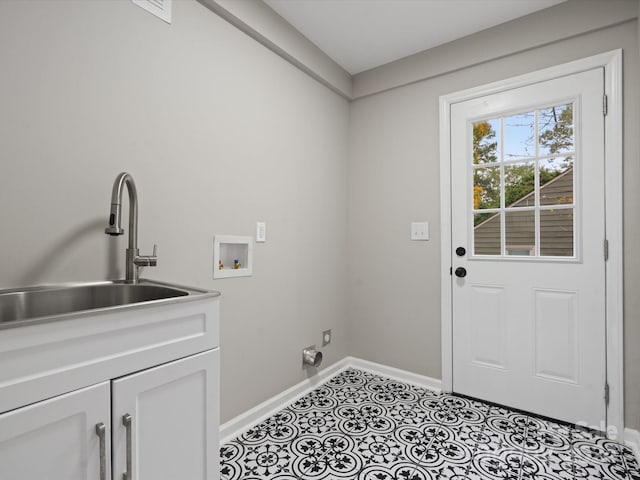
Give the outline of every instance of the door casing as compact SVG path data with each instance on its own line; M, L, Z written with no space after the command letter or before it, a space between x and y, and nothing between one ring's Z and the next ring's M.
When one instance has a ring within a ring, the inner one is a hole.
M605 212L606 218L605 227L606 237L609 245L606 266L606 360L607 382L609 386L609 402L607 408L607 425L598 426L611 438L622 441L624 437L624 402L623 379L624 356L623 347L623 261L622 130L622 50L618 49L534 72L485 85L441 96L439 104L440 112L440 176L441 198L441 313L442 387L444 391L452 391L453 377L452 278L450 271L452 264L451 222L451 151L450 108L452 104L600 67L604 68L604 78L607 114L605 118Z

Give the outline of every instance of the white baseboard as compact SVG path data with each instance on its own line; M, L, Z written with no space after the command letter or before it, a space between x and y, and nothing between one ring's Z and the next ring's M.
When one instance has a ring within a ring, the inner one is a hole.
M624 442L633 452L637 459L640 463L640 433L638 430L627 428L625 428L624 435Z
M265 401L253 408L237 416L221 425L220 430L220 444L225 443L274 414L283 408L311 391L348 368L355 368L368 371L372 373L440 392L442 381L380 364L352 357L346 357L315 375L293 386L279 394Z
M402 382L411 384L441 393L442 385L442 381L434 378L425 376L400 369L352 357L347 357L349 367L365 370Z
M220 444L231 440L247 430L261 422L348 368L355 368L396 380L429 389L440 393L442 386L441 380L353 357L346 357L315 375L297 384L223 424L220 428ZM640 431L633 429L625 428L623 442L631 449L640 463Z
M253 426L258 424L284 407L318 387L318 386L349 367L346 357L327 368L321 371L316 375L305 380L274 396L251 409L237 416L221 425L220 430L220 444L224 443L232 439Z

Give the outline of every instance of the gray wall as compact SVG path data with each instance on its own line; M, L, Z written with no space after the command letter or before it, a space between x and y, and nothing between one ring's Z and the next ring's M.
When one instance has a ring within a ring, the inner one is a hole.
M625 48L625 198L625 214L626 412L628 427L640 428L640 297L634 293L640 279L640 257L634 248L640 227L633 209L640 199L635 183L640 175L639 154L638 29L636 23L623 24L445 74L453 58L464 61L470 51L496 48L521 34L525 20L499 27L499 37L487 31L408 62L429 60L431 79L348 103L194 1L174 1L174 21L170 26L125 0L0 1L0 156L0 216L3 226L0 238L0 287L59 281L121 278L125 241L103 235L113 177L124 169L134 174L140 195L140 241L144 253L158 242L160 266L142 273L148 277L222 291L222 420L227 420L305 378L299 364L301 347L320 342L320 331L332 327L335 340L325 351L326 366L350 354L440 379L440 294L438 96L444 94L619 47ZM254 277L212 281L212 238L215 233L253 235L257 219L267 222L268 243L255 245ZM426 219L431 222L431 242L409 242L409 222ZM368 95L379 77L372 71L353 84ZM405 61L384 71L402 84ZM579 2L571 1L566 14L582 12Z
M0 286L122 277L126 238L114 239L104 234L112 183L118 171L132 172L139 191L141 251L147 253L158 243L159 267L142 271L146 277L222 291L222 420L227 420L307 377L300 367L301 348L321 341L321 330L333 328L333 343L325 349L325 367L346 355L346 182L348 103L194 1L174 1L173 22L170 26L126 0L60 1L0 1L0 218L2 222L0 266ZM214 233L254 235L256 220L267 221L267 243L255 245L253 278L212 280L212 249Z
M197 0L202 4L268 48L334 91L346 98L350 98L352 93L352 80L351 75L265 3L261 0L257 1L219 0Z
M640 177L639 148L639 66L637 21L630 22L525 51L356 100L352 103L350 129L349 202L349 276L351 349L352 355L441 379L440 294L440 215L438 98L442 95L614 49L624 48L624 121L625 283L625 412L627 427L640 428L640 296L636 293L640 278L640 258L636 246L640 233L640 224L634 206L640 204L640 191L636 185ZM427 219L431 225L431 240L427 242L410 242L409 237L409 222ZM467 45L479 50L496 42L489 32L482 32L457 43L462 53ZM519 35L518 23L499 27L503 45ZM407 64L407 79L421 67ZM375 82L374 73L368 72L366 81ZM394 78L402 77L402 71L394 71ZM438 62L432 54L429 61Z

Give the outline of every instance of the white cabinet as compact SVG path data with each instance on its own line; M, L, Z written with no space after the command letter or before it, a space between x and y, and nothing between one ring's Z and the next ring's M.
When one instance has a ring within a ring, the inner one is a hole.
M77 480L100 479L100 440L96 432L96 425L101 423L105 426L104 435L105 460L103 464L106 478L110 478L110 467L106 461L109 457L110 420L110 386L108 381L8 412L0 415L0 480Z
M83 312L51 321L4 329L0 338L0 480L219 480L218 442L219 414L219 294L211 291L150 304ZM127 429L121 420L125 414L130 418L130 440L127 444Z
M32 404L0 415L0 480L217 480L219 476L218 439L219 371L219 350L214 349L198 354Z
M118 480L122 478L137 480L217 480L219 473L218 448L215 442L218 432L218 410L211 405L218 405L218 350L216 349L118 379L112 382L113 477ZM132 475L122 477L125 472Z

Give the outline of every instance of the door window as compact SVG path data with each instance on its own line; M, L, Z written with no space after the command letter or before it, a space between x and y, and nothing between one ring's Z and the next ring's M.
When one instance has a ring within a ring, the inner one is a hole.
M549 106L515 114L480 120L473 123L471 216L474 256L527 257L576 257L576 229L575 220L576 196L574 178L576 152L575 147L574 116L575 102Z

